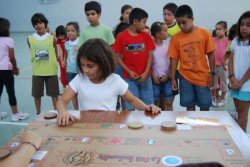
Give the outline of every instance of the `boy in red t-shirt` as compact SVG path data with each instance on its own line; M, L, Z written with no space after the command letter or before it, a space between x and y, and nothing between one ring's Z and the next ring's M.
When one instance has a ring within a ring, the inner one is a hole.
M152 61L152 51L154 50L155 46L151 37L149 34L143 31L145 27L148 16L147 12L142 9L138 8L134 8L131 12L129 18L129 23L130 25L128 29L118 35L112 48L116 54L115 58L117 62L122 68L123 72L122 73L125 80L129 85L129 89L132 93L132 94L141 99L144 103L149 104L154 104L154 99L152 82L150 73ZM132 106L127 103L125 103L126 110L135 110Z
M180 102L181 106L186 107L188 111L195 111L195 105L198 105L202 111L209 110L209 108L212 104L210 89L213 85L215 72L214 73L215 65L215 58L214 54L215 46L211 33L206 30L199 27L193 25L193 13L191 8L187 5L183 5L178 7L175 13L176 19L181 31L172 37L169 48L168 54L171 59L172 81L172 88L177 89L175 78L178 59L180 63L179 75L180 89Z

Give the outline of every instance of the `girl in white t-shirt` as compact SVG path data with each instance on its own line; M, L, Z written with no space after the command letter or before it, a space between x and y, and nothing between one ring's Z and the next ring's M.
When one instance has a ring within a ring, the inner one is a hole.
M67 112L67 105L77 94L79 99L79 106L80 110L98 110L115 111L116 107L117 99L119 95L126 101L135 107L136 109L150 111L154 114L160 112L160 108L159 108L152 104L148 106L136 97L132 95L128 89L128 85L118 74L114 74L115 68L115 62L113 57L113 53L110 47L106 42L101 39L90 39L81 46L78 51L77 58L77 63L78 69L80 73L69 83L69 87L58 101L57 104L58 115L57 120L58 124L63 126L68 125L75 122L75 118Z
M5 86L9 97L9 103L11 107L12 111L12 121L17 121L25 119L29 117L29 114L27 113L18 112L17 103L15 93L14 82L14 78L13 74L18 75L19 73L19 68L17 67L16 60L14 54L14 43L13 39L9 37L10 33L9 32L10 24L9 20L8 20L4 18L0 18L0 97L1 97L3 89L4 85ZM0 119L1 119L7 116L7 112L0 112Z
M229 74L230 85L231 89L230 94L234 101L235 106L238 113L238 123L242 129L246 132L248 119L248 115L250 103L250 11L246 11L248 12L243 13L239 19L238 22L238 37L234 38L231 45L231 54L229 58L229 62L228 66Z

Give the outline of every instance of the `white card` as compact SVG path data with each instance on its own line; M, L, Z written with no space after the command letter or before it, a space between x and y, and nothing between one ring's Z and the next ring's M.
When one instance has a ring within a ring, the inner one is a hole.
M48 152L49 151L37 151L37 153L36 151L34 155L33 153L32 160L42 160Z

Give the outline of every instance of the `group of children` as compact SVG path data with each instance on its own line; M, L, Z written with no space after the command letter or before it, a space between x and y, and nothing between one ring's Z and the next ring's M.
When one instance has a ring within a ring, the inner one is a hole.
M217 106L224 105L225 95L228 90L227 81L227 69L229 74L231 94L234 99L235 105L239 114L238 123L246 132L247 119L250 102L250 46L250 12L245 12L240 18L237 24L237 38L227 39L227 22L221 21L216 24L215 38L210 32L193 24L194 17L191 7L187 5L178 6L173 3L166 4L163 9L165 22L153 22L149 33L145 30L148 13L142 9L133 7L129 5L124 5L121 10L121 22L117 25L112 33L111 29L99 21L101 14L101 6L98 2L90 1L85 4L85 14L90 25L84 28L81 35L78 22L70 22L65 26L58 26L56 30L56 39L45 31L49 21L40 13L33 14L31 21L36 32L27 38L31 52L32 72L32 96L34 97L37 113L40 113L42 95L45 82L47 95L52 97L53 106L59 111L58 120L58 125L67 125L75 121L74 117L67 112L67 105L72 99L74 109L89 110L116 110L117 100L120 95L124 101L124 110L131 110L135 109L152 111L154 113L160 112L160 107L164 110L173 110L174 96L180 92L180 105L186 107L188 111L195 110L196 104L202 110L208 110L212 105ZM57 60L60 66L60 76L63 87L69 86L58 101L59 90L57 72ZM17 69L15 61L10 61L14 67L13 73ZM223 92L218 96L218 87ZM225 65L228 61L228 70Z

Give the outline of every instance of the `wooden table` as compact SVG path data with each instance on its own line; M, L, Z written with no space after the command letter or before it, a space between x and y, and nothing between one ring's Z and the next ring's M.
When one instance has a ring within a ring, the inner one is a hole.
M80 114L80 120L77 122L84 123L114 123L125 124L131 121L138 121L138 120L142 122L146 125L160 125L164 121L166 121L169 117L173 117L186 116L194 118L200 117L205 118L214 118L218 119L221 125L225 125L230 128L228 131L234 142L236 144L247 163L250 167L250 141L246 134L245 134L231 116L225 111L218 111L186 112L170 112L164 111L160 113L162 114L156 115L152 115L146 112L142 111L133 111L127 112L123 111L119 113L110 111L82 111ZM33 122L34 123L38 122L45 121L42 116L38 116ZM55 122L55 119L47 121L48 122Z

